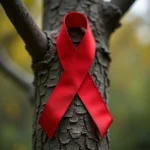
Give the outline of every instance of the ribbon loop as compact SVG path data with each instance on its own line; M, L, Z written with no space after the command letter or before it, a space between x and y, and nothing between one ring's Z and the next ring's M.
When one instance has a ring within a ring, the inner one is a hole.
M59 35L56 42L58 56L63 67L64 71L58 82L43 111L39 120L39 123L47 134L48 134L49 138L52 138L59 123L65 113L71 102L77 93L97 126L101 134L102 138L103 138L106 132L112 121L112 118L101 95L98 90L92 79L92 78L88 72L94 59L96 47L95 41L90 28L86 17L82 14L75 12L66 15L64 18L63 24ZM72 27L84 27L86 30L85 34L78 48L75 48L68 34L67 29Z

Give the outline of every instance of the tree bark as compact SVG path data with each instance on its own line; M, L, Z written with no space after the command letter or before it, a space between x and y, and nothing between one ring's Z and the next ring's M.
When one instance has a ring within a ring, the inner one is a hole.
M113 31L120 26L119 22L121 15L121 10L123 15L134 1L135 0L114 0L110 3L104 3L103 0L43 0L44 2L43 29L46 30L47 38L43 32L37 26L28 12L21 0L0 0L1 3L7 15L24 41L33 60L33 68L35 75L35 87L36 91L35 96L35 107L33 127L33 150L110 150L110 144L108 132L102 141L102 139L96 127L86 109L77 94L73 100L72 103L60 123L54 138L50 140L39 125L38 122L39 117L47 101L58 81L63 71L63 70L56 53L56 38L64 16L67 12L76 11L84 13L88 18L93 33L96 40L96 46L97 44L95 59L91 68L90 73L93 79L106 102L108 105L109 97L109 79L108 75L110 59L110 53L108 49L109 45L109 39ZM74 44L79 44L84 34L84 32L79 29L72 29L68 31ZM13 71L8 69L7 71L11 73L17 79L16 75ZM3 64L7 70L8 66ZM25 80L20 80L19 76L19 82Z
M18 33L26 44L26 47L34 62L36 61L36 62L43 59L45 52L47 48L47 41L45 35L39 28L34 21L32 17L28 11L24 4L21 0L0 0L0 2L4 9L8 17L16 29Z
M123 16L125 13L135 1L136 0L111 0L111 2L109 2L118 7L119 7L122 13Z
M104 139L102 140L98 131L89 114L78 96L76 95L71 104L65 115L61 121L53 139L50 140L39 125L38 120L43 109L47 101L58 81L63 71L63 70L56 53L56 44L55 40L59 31L64 15L68 12L74 11L78 11L84 13L88 17L97 45L95 59L91 68L90 73L92 75L93 79L106 102L108 105L109 97L109 81L108 72L110 60L110 53L108 49L108 44L109 38L111 34L119 25L119 21L121 14L118 8L112 5L105 4L99 0L76 0L72 1L66 0L44 0L44 5L43 26L44 30L48 30L47 34L49 41L49 50L47 51L43 61L38 62L40 63L33 64L33 68L35 73L36 99L35 108L35 114L33 126L33 150L109 150L110 148L109 144L110 144L108 132ZM77 29L73 29L69 31L72 40L75 44L79 43L84 33Z

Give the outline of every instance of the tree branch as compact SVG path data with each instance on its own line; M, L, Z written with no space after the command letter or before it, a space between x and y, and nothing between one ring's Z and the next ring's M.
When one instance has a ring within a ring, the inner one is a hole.
M2 69L6 74L7 75L11 77L17 84L29 93L30 99L32 103L33 101L34 88L32 84L33 80L33 75L30 75L32 74L26 72L22 69L16 64L12 61L10 57L6 54L4 50L3 51L1 47L0 50L0 69Z
M21 0L0 0L0 2L2 5L7 15L14 26L19 34L21 36L25 43L28 51L31 56L32 56L33 60L33 61L37 61L42 60L42 59L47 48L47 40L45 35L39 28L36 24L33 19L29 13L27 9Z
M117 6L118 7L119 7L122 13L123 16L125 13L135 1L136 0L111 0L111 2L110 3Z

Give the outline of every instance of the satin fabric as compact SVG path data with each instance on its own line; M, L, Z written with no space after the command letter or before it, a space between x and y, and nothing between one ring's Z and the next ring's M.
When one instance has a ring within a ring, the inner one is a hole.
M54 90L49 98L47 103L39 119L39 123L51 140L61 120L76 94L79 96L85 106L95 123L97 127L100 132L102 138L103 138L113 119L107 108L107 107L92 78L89 73L89 70L94 59L96 48L96 43L93 36L87 19L83 14L76 12L68 13L64 18L61 29L56 41L57 53L64 70L64 71L57 84ZM74 27L82 27L86 29L85 35L76 49L71 40L67 31L68 28L72 28Z

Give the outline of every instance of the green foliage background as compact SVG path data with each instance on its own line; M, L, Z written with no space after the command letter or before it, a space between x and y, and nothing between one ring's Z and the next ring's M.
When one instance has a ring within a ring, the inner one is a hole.
M114 117L114 121L111 130L111 138L112 150L150 150L150 111L149 107L150 101L149 102L150 76L150 28L150 21L143 17L137 17L130 12L125 15L121 22L124 25L114 33L111 39L110 48L112 59L110 74L111 81L110 96L110 105L111 111ZM27 150L31 149L32 127L33 110L28 100L28 96L15 82L5 75L0 68L0 150ZM31 65L31 59L30 57L24 48L23 42L6 16L2 8L0 6L0 45L3 46L8 53L15 62L27 71L32 72L30 67ZM41 26L41 14L42 10L41 5L41 1L32 0L24 0L25 3L38 25Z

